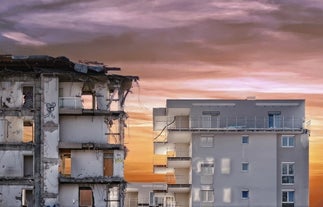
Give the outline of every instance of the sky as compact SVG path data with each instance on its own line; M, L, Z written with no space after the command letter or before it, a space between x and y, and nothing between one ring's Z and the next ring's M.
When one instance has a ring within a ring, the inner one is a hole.
M152 141L157 132L152 132L152 107L165 107L166 99L173 98L209 98L243 99L249 96L254 96L258 99L306 99L306 120L311 124L307 127L311 130L310 143L310 205L316 207L323 203L323 141L323 1L319 0L198 0L23 0L3 0L0 9L0 54L26 55L43 54L54 56L65 56L74 61L83 60L94 60L122 68L121 75L138 75L140 79L139 83L135 84L126 104L126 108L130 115L128 123L126 143L130 151L126 161L126 178L130 181L161 181L163 177L152 174Z

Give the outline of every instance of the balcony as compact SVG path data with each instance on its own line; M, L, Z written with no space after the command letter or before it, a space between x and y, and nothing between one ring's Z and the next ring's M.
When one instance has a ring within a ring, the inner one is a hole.
M189 152L188 148L184 150L179 150L175 148L175 150L174 152L170 152L166 153L170 156L167 157L167 167L172 168L189 168L191 165L191 157L189 156Z
M69 114L78 114L82 113L82 109L83 107L81 97L59 97L59 109L60 113Z
M180 116L173 117L168 117L168 119L162 123L157 123L160 125L166 126L168 130L177 131L303 131L304 117L294 117L278 116L274 117L268 116L240 117L233 117L211 116L188 117Z

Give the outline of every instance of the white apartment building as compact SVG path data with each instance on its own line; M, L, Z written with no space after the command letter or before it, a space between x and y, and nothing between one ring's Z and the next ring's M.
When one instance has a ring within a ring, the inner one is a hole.
M13 207L27 206L32 207L71 207L75 206L90 207L123 207L124 193L126 183L124 179L124 160L126 151L124 145L124 133L125 121L128 117L124 110L124 104L133 82L139 79L134 76L124 76L109 74L111 70L119 70L96 62L74 63L64 57L36 56L22 56L0 55L0 187L0 206Z
M157 133L154 142L154 173L164 174L167 179L167 193L175 197L175 203L171 205L163 205L169 207L235 207L307 207L309 203L309 143L308 139L309 133L305 128L305 100L167 100L166 108L153 108L153 119L154 129Z

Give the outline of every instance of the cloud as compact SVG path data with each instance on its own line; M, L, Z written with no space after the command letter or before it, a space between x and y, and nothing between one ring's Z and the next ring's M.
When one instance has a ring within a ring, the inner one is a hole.
M2 36L15 41L22 45L38 46L42 46L46 44L46 43L35 39L23 33L19 32L6 32L2 33Z

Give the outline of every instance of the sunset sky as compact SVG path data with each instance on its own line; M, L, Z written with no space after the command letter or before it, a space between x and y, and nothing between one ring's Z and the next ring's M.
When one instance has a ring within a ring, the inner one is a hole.
M323 0L317 0L150 0L23 0L3 0L0 7L0 53L21 55L44 54L55 56L66 56L74 61L83 60L96 60L112 66L122 67L122 74L140 76L139 85L135 85L126 105L130 116L128 123L126 143L130 151L126 163L126 174L128 181L161 181L161 177L152 174L152 141L155 134L152 130L152 107L164 107L167 98L215 98L244 99L249 96L254 96L258 99L278 99L287 98L306 99L306 120L310 121L310 189L311 207L320 207L323 203L323 36Z

